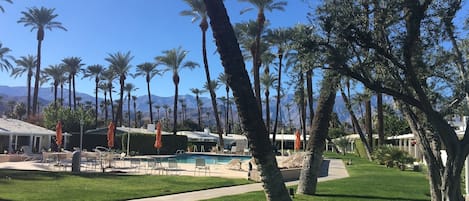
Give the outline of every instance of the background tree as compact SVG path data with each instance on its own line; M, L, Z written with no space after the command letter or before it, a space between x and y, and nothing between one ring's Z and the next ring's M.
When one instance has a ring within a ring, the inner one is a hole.
M3 47L3 45L4 44L0 43L0 70L3 71L8 71L13 68L13 67L10 62L10 60L14 61L15 60L12 56L8 55L9 51L10 53L11 51L12 50L6 47Z
M199 26L201 30L202 34L202 51L204 67L206 78L207 83L212 81L211 78L209 69L207 53L206 46L206 32L209 26L207 19L207 13L205 5L203 0L183 0L190 6L191 10L183 10L180 14L184 16L188 16L192 17L192 21L193 23L200 20ZM219 140L221 149L224 145L222 137L222 129L220 121L218 115L217 117L218 111L216 100L217 100L215 90L211 85L207 85L207 90L209 91L211 99L212 107L214 111L215 118L217 126L217 131L219 135L220 139ZM200 121L199 124L200 126Z
M25 73L27 73L27 117L28 119L31 113L31 84L33 73L34 67L36 67L36 57L32 55L27 55L29 56L21 56L19 59L15 60L16 66L12 71L11 74L15 79L16 77L21 76Z
M257 17L257 21L258 25L257 30L255 41L255 47L253 57L254 88L259 108L262 112L261 102L260 81L260 76L259 71L262 63L261 58L261 36L263 32L266 19L264 14L265 10L270 11L277 10L284 11L284 7L287 5L287 1L263 0L238 0L242 2L247 2L251 4L257 8L258 12ZM248 11L252 10L254 8L246 8L241 11L241 14Z
M3 6L1 6L0 4L0 10L3 14L4 10ZM3 0L11 4L13 3L12 0Z
M110 63L110 70L111 70L119 77L120 91L120 97L116 114L115 122L119 121L119 125L122 125L123 113L123 98L125 82L128 73L131 67L130 61L135 57L131 56L130 51L126 53L119 52L112 54L108 54L108 57L104 59Z
M76 99L75 81L75 77L81 70L81 66L86 65L80 62L82 62L82 59L78 57L67 57L69 58L64 58L62 61L68 74L69 85L73 88L73 91L70 91L70 86L69 89L69 98L72 93L73 95L73 107L75 111L76 109L77 102ZM68 104L71 105L71 103ZM70 97L69 100L70 102Z
M61 65L51 65L47 68L45 68L43 72L47 75L47 77L53 80L54 94L54 106L57 110L57 98L58 86L63 75L63 66Z
M173 123L174 121L173 130L173 135L176 135L177 117L177 110L178 94L179 76L179 72L180 68L187 68L192 69L198 66L198 64L192 61L189 61L183 62L188 52L182 49L182 47L179 47L174 49L163 51L163 56L158 56L155 58L159 63L160 64L165 65L167 71L171 71L173 74L173 82L175 86L174 108Z
M134 77L141 76L145 76L145 77L147 84L147 91L149 108L150 118L150 122L153 123L154 123L153 119L152 102L150 90L150 82L153 77L157 75L161 75L162 72L156 68L157 66L157 64L156 63L146 62L139 65L137 65L137 70L135 75L134 76Z
M197 88L192 88L190 89L192 93L196 96L197 109L198 115L198 122L199 128L202 128L201 119L201 110L199 102L200 102L199 95L205 92L205 90L201 90Z
M134 127L137 128L139 127L137 119L137 111L136 107L137 108L136 106L137 96L133 95L135 96L132 96L133 103L134 117Z
M286 187L284 183L274 155L265 125L263 122L257 102L252 90L251 84L249 82L249 78L235 34L228 17L222 0L205 0L212 29L216 43L226 74L231 77L228 82L232 90L241 120L249 141L253 156L260 172L262 172L261 177L267 200L277 200L286 201L291 200Z
M89 77L90 79L94 78L95 82L95 128L98 128L98 95L100 79L104 70L105 70L103 66L98 64L94 64L96 65L91 65L89 66L85 69L83 74L84 74L83 78L85 78Z
M104 80L106 81L106 85L104 88L108 90L109 96L109 103L105 103L108 104L111 106L111 119L113 122L117 122L114 110L114 105L112 96L113 88L113 82L116 77L117 77L114 71L112 71L112 69L108 68L110 69L105 70L102 75Z
M63 27L61 23L57 21L53 21L58 15L54 13L55 9L50 9L43 7L40 8L34 7L27 10L20 13L23 15L17 22L22 23L26 26L32 26L31 31L38 29L37 30L37 39L38 43L37 50L37 58L35 76L35 80L33 98L33 106L32 115L36 115L38 103L38 96L39 86L41 67L41 46L44 39L45 33L45 29L51 30L55 28L61 29L66 31L67 29Z
M22 120L24 115L26 114L26 107L24 103L22 102L20 102L15 105L14 112L16 119Z
M126 83L124 87L124 90L127 94L127 101L128 119L128 126L130 129L131 125L131 109L130 111L131 103L130 105L132 96L131 94L133 90L134 91L138 89L139 88L136 88L134 84L130 83ZM135 110L134 111L135 113Z

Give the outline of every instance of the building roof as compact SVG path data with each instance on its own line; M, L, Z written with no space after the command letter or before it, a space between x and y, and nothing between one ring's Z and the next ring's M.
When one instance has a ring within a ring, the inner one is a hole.
M54 136L56 135L55 131L50 130L30 123L15 119L4 118L0 118L0 135L11 135L9 134L18 135L22 135L26 136L33 135L47 135ZM63 135L69 135L67 134L63 133L65 134Z

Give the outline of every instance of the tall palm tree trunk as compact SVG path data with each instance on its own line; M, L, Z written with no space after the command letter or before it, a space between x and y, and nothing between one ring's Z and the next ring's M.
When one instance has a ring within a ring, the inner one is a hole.
M38 29L37 36L38 45L37 46L37 59L35 77L34 91L33 98L33 108L32 115L35 116L38 112L38 100L39 86L41 67L41 51L42 41L44 38L44 31L43 27L39 27Z
M309 69L306 73L307 94L308 102L308 106L310 117L310 127L312 127L314 116L314 105L313 94L312 77L313 79L312 72L313 72L312 69Z
M250 147L261 174L261 180L264 184L263 187L265 191L267 200L272 200L287 201L291 200L276 161L270 142L266 128L259 111L260 111L253 93L248 74L245 67L243 58L235 35L222 0L205 0L207 10L211 20L211 25L218 49L226 75L231 76L228 82L232 90L235 101L245 130L250 143Z
M99 79L97 76L95 79L95 128L98 128L98 108L99 110L98 105L98 93L99 87L98 89L99 85Z
M61 99L61 102L60 103L62 107L63 105L64 100L63 95L63 90L64 92L63 87L63 80L60 85L61 85L61 97L60 95Z
M299 106L301 117L301 124L303 139L308 139L306 138L307 134L306 123L307 119L306 114L306 105L304 95L305 97L304 90L304 76L303 72L301 72L299 73L300 95ZM307 147L306 146L306 140L304 140L303 143L304 146L303 147L304 151Z
M69 97L69 108L71 111L72 107L72 83L71 76L69 76L69 95L68 93Z
M130 104L131 96L129 92L128 95L128 109L127 107L128 111L128 126L130 129L131 125L131 117Z
M31 84L32 74L32 70L30 67L28 70L27 91L27 102L28 100L27 105L27 115L28 119L30 119L31 113Z
M258 25L259 26L256 34L255 43L255 57L253 58L255 63L253 67L254 69L254 82L257 100L258 102L258 106L262 117L262 101L261 94L260 89L261 91L260 80L260 73L259 73L261 65L262 65L261 56L260 46L261 34L263 31L265 21L265 17L263 9L260 9L258 13L257 19Z
M325 147L325 141L328 135L328 129L332 111L335 103L335 99L340 77L336 71L328 71L323 82L317 107L317 114L314 118L310 137L308 141L308 147L305 158L303 162L303 167L301 171L299 184L297 189L297 193L302 194L307 194L312 195L316 193L316 188L322 162L323 154Z
M106 126L108 119L108 106L107 97L107 93L105 89L104 92L104 102L105 120L104 122Z
M204 66L207 82L207 84L211 98L212 108L213 109L216 122L217 130L219 137L219 151L223 150L224 146L223 133L221 124L220 119L218 115L218 109L216 99L216 95L213 88L210 83L211 83L210 73L209 69L207 53L206 48L206 32L208 28L208 24L207 19L202 19L200 26L200 27L202 31L202 49Z
M136 102L136 101L135 99L133 103L134 115L134 127L136 128L140 126L138 126L137 117Z
M150 83L149 79L150 81L149 75L147 75L147 91L149 104L150 120L151 123L154 123L153 120L152 102L151 98L150 87Z
M383 146L385 142L384 129L384 121L383 110L383 106L382 93L378 91L377 94L377 117L378 123L377 121L378 139L378 143L381 147L382 144Z
M275 147L276 136L278 123L279 112L280 108L281 94L281 80L282 68L282 64L283 54L280 54L284 51L280 49L278 50L279 54L278 55L279 59L278 78L278 84L276 88L277 93L276 104L275 120L273 130L272 143Z
M365 104L365 127L368 138L369 148L370 146L370 152L373 152L373 135L372 122L371 99L370 97L366 97Z
M116 118L114 110L114 105L112 97L112 85L109 85L109 94L111 109L111 116L112 122L116 123L114 122L116 122Z
M352 124L356 126L355 127L359 135L360 139L364 145L368 160L372 161L371 154L371 149L361 128L359 124L358 120L355 115L352 109L350 102L347 97L345 93L341 87L340 89L341 91L341 95L350 114L352 120Z
M123 116L123 104L124 88L125 82L123 78L121 76L120 81L120 96L117 110L116 117L116 121L119 121L119 125L122 126Z
M76 101L76 97L75 82L75 76L72 77L73 87L73 102L74 110L76 110L76 105L77 105Z
M196 94L196 102L197 106L198 118L198 124L200 128L202 128L201 121L201 108L199 103L200 99L199 101L199 96L200 95ZM158 112L159 113L159 109ZM157 115L159 116L159 114Z
M179 76L177 75L173 75L173 81L175 85L175 93L174 100L173 117L173 135L176 135L177 131L177 110L178 94L178 90Z
M225 132L227 135L230 131L229 130L229 88L230 87L226 86L226 106L225 110L226 108L225 119Z

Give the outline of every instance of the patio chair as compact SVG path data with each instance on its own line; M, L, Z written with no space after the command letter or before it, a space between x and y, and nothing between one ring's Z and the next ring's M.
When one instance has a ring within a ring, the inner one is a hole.
M206 163L205 159L201 158L196 158L195 161L195 168L194 175L196 175L196 173L198 170L201 171L203 170L205 173L206 176L207 174L207 170L210 176L210 168Z
M177 160L174 158L169 158L168 161L168 167L165 168L166 174L170 174L168 173L173 172L176 174L180 171L182 170L178 167L178 165Z
M133 158L135 159L130 159L130 166L131 168L135 168L135 171L138 171L140 167L140 159L137 159Z
M149 159L148 161L147 170L151 171L150 172L150 174L154 171L158 171L158 174L162 174L163 170L165 170L165 169L162 164L161 161L162 160L156 159Z

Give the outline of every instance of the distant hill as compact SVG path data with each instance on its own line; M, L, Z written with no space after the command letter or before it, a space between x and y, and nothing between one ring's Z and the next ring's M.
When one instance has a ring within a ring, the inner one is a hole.
M27 99L27 87L18 87L0 86L0 96L2 97L0 107L0 112L3 113L6 109L8 101L22 102L26 103ZM280 112L283 117L283 121L287 122L290 115L294 123L299 122L299 114L298 109L295 104L291 109L289 115L285 106L288 102L292 103L295 98L291 94L282 99ZM196 97L192 95L183 95L179 94L179 99L183 99L187 107L187 118L197 119ZM349 121L349 114L341 97L337 95L334 110L338 115L341 121ZM152 95L153 106L160 105L160 116L164 115L163 105L168 105L171 109L173 105L174 96L164 97ZM39 93L39 101L41 105L47 105L54 100L53 88L49 87L47 88L40 88ZM142 111L144 117L149 117L148 97L145 95L137 97L136 106L138 111ZM206 112L212 113L211 98L204 97L200 97L203 104L202 107L202 116L206 118ZM95 101L94 96L83 93L77 92L76 96L81 98L81 104L90 101L93 105ZM272 96L271 99L270 107L272 121L275 117L275 100ZM63 90L64 101L64 105L68 105L68 88ZM219 112L225 113L224 103L218 100ZM383 101L385 103L392 103L392 98L388 96L384 96ZM236 108L233 104L233 116L237 118ZM124 112L127 111L127 101L125 98L124 103ZM373 98L372 103L374 108L377 102ZM157 114L156 109L153 107L154 116L155 118ZM131 101L131 110L133 113L133 101ZM179 111L181 111L181 104L178 102ZM119 97L115 96L112 100L116 101ZM103 99L99 97L99 102L103 101ZM60 98L60 89L57 96ZM264 110L264 116L265 114L265 107Z

